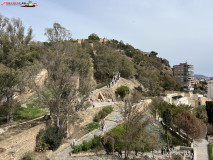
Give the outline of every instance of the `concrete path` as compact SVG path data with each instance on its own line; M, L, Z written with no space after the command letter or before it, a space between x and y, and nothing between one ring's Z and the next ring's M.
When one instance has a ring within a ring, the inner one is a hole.
M105 125L106 129L105 133L106 132L117 126L119 123L120 122L122 121L123 117L121 114L120 108L117 109L110 114L105 120ZM98 129L94 130L94 131L89 133L81 138L82 139L77 140L77 145L82 143L84 141L90 141L94 136L95 135L103 135L104 133L104 132ZM57 154L54 159L55 160L66 160L71 159L73 158L69 156L69 155L72 149L71 146L68 147L62 151ZM70 140L70 144L72 144L72 140Z
M208 141L206 139L202 139L202 141L200 142L196 142L194 143L194 147L196 151L197 155L197 160L209 160L208 151Z
M124 104L124 102L96 102L92 103L95 105L95 108L103 107L112 105L117 104ZM91 106L87 108L87 110L92 109L93 109L93 105L91 105Z

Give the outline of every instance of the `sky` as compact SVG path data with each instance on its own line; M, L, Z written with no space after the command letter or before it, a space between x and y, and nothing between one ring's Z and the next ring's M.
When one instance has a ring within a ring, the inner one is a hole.
M34 41L45 41L48 39L44 36L45 28L51 28L54 22L58 22L64 27L70 30L74 39L86 39L91 33L95 33L100 37L104 37L110 39L116 39L132 45L136 48L146 52L153 51L158 52L158 56L168 59L171 66L188 61L187 62L193 65L195 74L201 74L213 77L213 0L104 0L34 0L33 3L38 3L38 6L34 8L28 8L16 6L0 5L0 14L10 18L20 18L25 26L27 27L31 26L33 29ZM1 3L6 2L26 2L28 1L0 0Z

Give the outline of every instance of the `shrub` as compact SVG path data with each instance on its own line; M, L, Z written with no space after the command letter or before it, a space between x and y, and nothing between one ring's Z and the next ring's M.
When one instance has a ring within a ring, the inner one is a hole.
M94 136L94 138L90 141L86 142L85 140L82 144L74 146L73 149L72 153L78 153L82 151L88 151L88 150L96 147L100 144L101 140L101 137L99 136Z
M135 87L136 90L142 93L142 91L143 91L141 86L137 86L139 87Z
M65 136L63 132L60 128L56 127L51 127L46 130L40 130L39 133L36 138L36 151L44 151L48 149L52 150L56 150L60 145L62 141L62 140L64 137Z
M87 124L86 129L87 127L88 132L90 132L94 130L99 128L99 123L95 122L94 122Z
M77 145L73 147L73 151L71 152L76 153L83 151L82 150L82 143L81 145Z
M96 136L96 134L92 140L92 144L91 148L93 148L97 147L100 143L101 141L101 137L100 136Z
M212 149L212 143L209 143L208 148L209 148L209 152L210 160L213 160Z
M82 147L83 152L84 151L88 151L91 147L92 145L92 141L87 141L89 142L84 141Z
M45 135L45 130L43 129L41 130L40 130L36 138L36 146L35 150L38 152L40 152L45 151L49 149L49 146L46 142L44 137Z
M56 127L51 127L47 129L45 135L45 142L50 145L49 149L54 150L56 150L60 145L62 141L62 140L65 136L63 132L60 128Z
M100 113L96 114L93 120L95 122L100 122L100 120L104 118L113 111L113 110L112 106L108 106L104 107L101 111L98 112Z
M99 122L101 118L100 114L99 114L95 115L95 116L93 120L95 122Z
M183 160L183 157L179 154L173 154L172 156L172 160Z
M113 110L114 109L110 106L106 107L104 107L103 110L105 112L108 114L112 112Z
M123 99L128 93L129 95L129 91L130 92L128 87L126 86L120 86L122 87L118 87L115 92L117 96L118 95Z
M108 154L112 152L113 150L113 146L111 142L109 141L107 141L104 146L105 150L107 153Z
M101 120L103 118L101 117L106 117L107 113L105 111L102 110L99 112L100 116Z
M21 160L34 160L35 159L32 152L26 152L22 158Z

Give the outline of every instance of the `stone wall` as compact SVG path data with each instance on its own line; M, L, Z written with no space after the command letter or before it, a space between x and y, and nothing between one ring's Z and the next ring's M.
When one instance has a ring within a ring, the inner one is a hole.
M20 133L5 140L0 142L0 160L17 160L21 158L26 152L30 151L34 151L36 143L36 137L40 129L44 129L45 128L45 124L41 124L39 125L34 127Z

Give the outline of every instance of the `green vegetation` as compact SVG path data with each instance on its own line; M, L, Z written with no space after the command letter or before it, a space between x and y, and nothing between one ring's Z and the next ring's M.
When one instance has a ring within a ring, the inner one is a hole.
M163 117L163 113L168 109L172 111L171 112L173 117L174 118L177 114L185 112L190 112L191 108L190 106L185 105L181 105L175 106L177 105L166 103L168 102L163 101L163 102L158 103L160 104L156 104L154 110L162 117Z
M111 130L109 134L113 136L111 137L116 137L114 138L115 140L115 148L119 148L123 150L124 150L125 146L124 148L124 138L122 133L125 132L125 125L123 124L121 125L120 125L117 127ZM106 149L111 152L112 146L110 144L106 144Z
M99 123L95 122L92 122L86 125L86 127L87 131L90 132L94 130L99 128Z
M207 124L208 122L208 118L206 110L206 106L198 106L198 107L193 109L194 114L197 118L201 120L205 123Z
M167 108L163 113L163 118L162 116L163 120L164 124L165 122L165 128L167 139L167 146L169 146L168 131L171 126L172 126L172 120L173 122L172 117L172 115L171 110Z
M19 121L20 122L29 120L34 119L43 115L47 114L48 112L47 113L47 108L43 106L39 107L33 107L29 106L26 108L20 108L18 112L14 115L14 119L15 121Z
M96 87L96 89L99 89L109 84L108 82L103 82L105 83L99 83Z
M17 100L13 100L5 102L0 106L0 116L5 117L7 116L7 120L9 120L8 122L12 122L14 118L14 115L18 113L21 107L21 105L18 101L17 103ZM8 118L9 116L9 119Z
M205 81L203 82L199 82L199 83L194 85L194 89L193 93L196 94L197 93L205 95L203 94L207 93L207 82Z
M55 150L59 147L62 142L62 140L65 136L64 132L59 128L57 127L51 127L44 130L45 129L40 130L36 138L36 149L34 149L38 152L40 152L45 151L49 149L54 151Z
M208 117L208 123L211 124L213 123L213 102L211 101L207 101L206 104L206 109Z
M209 154L210 160L213 160L212 149L212 143L210 143L208 144Z
M151 113L155 116L157 112L159 116L163 118L163 121L167 127L164 127L167 134L168 128L168 127L171 128L183 136L187 143L187 145L191 145L190 144L193 139L198 139L198 140L204 137L205 137L207 129L207 128L204 122L203 124L203 119L206 119L205 112L203 114L203 108L201 108L202 112L201 112L199 108L198 110L194 109L194 115L190 106L184 105L179 105L177 106L173 104L167 104L169 103L163 101L159 103L160 100L154 99L151 105ZM184 131L187 135L187 136L183 134L180 130L180 129ZM199 119L195 117L198 115ZM176 138L178 135L175 134ZM181 138L180 135L179 138ZM174 125L171 124L173 123Z
M98 112L100 113L96 114L93 120L95 122L99 122L109 114L113 111L113 110L112 106L108 106L104 107L101 111Z
M101 141L101 137L99 136L94 136L94 138L90 141L86 142L85 140L82 144L74 146L73 149L73 153L78 153L82 151L87 151L91 149L95 148L100 145Z
M29 79L27 77L24 73L28 72L31 67L35 67L39 68L38 65L39 55L36 54L36 50L31 47L32 33L32 28L28 28L28 30L24 27L21 20L14 18L10 19L0 15L0 20L1 18L0 25L2 26L0 36L0 71L1 69L0 76L0 100L5 99L4 105L0 105L0 110L3 110L7 112L7 122L13 122L13 116L16 111L17 107L16 102L13 98L16 93L20 93L24 91L24 87L27 83Z
M117 88L115 92L117 96L118 94L121 98L122 99L128 94L130 93L129 88L126 86L121 86Z
M22 158L21 160L35 160L35 159L32 152L26 152Z
M93 40L91 41L98 40L100 39L98 35L94 33L92 33L92 34L88 36L88 40Z
M165 128L161 128L160 131L162 140L164 141L162 143L164 147L164 143L165 145L169 142L170 145L179 146L184 146L184 144L187 144L187 141L186 141L181 138L180 137L176 132L170 130L169 129L166 135L165 131L167 129ZM168 134L168 137L167 139L167 135Z
M0 38L0 98L5 100L4 104L0 104L0 113L4 112L7 117L7 122L13 122L13 117L20 108L18 107L17 102L12 98L18 93L24 93L28 87L28 89L33 89L33 79L41 70L44 65L48 71L49 75L44 87L50 90L53 90L54 97L45 97L47 95L40 94L39 100L46 103L40 105L46 105L50 110L50 112L56 112L56 109L52 108L53 104L57 104L64 107L59 110L63 113L67 112L64 100L70 101L76 96L71 96L75 91L74 87L70 87L70 78L75 74L79 75L80 84L79 93L81 100L90 92L92 87L96 88L95 83L90 78L94 75L98 88L106 84L111 80L113 72L120 72L122 77L130 79L131 78L136 78L144 87L148 89L148 92L142 92L143 96L152 96L159 95L165 90L179 90L182 88L176 82L172 76L168 60L158 57L157 52L153 51L149 54L135 48L129 44L125 44L124 42L115 40L110 40L105 43L100 43L98 35L93 33L81 44L76 43L76 41L71 40L71 35L70 31L62 26L58 23L54 23L52 28L45 28L45 35L47 36L48 42L36 42L32 41L33 29L31 28L26 29L20 19L10 19L1 15L0 16L0 25L2 26ZM60 123L56 125L59 127L67 117L59 119ZM63 88L63 91L56 91L59 87ZM91 72L91 66L94 66L94 73ZM23 119L29 119L29 116L24 116ZM55 101L57 100L52 98L57 96L58 102ZM64 88L60 84L67 84ZM56 115L61 115L61 113L53 113ZM62 106L58 101L63 102ZM73 88L70 90L67 88Z
M158 144L158 139L154 134L150 134L150 130L149 132L147 128L142 128L142 126L140 126L140 130L139 133L131 135L130 134L135 132L127 133L126 133L126 129L130 126L125 125L127 124L122 124L115 128L105 135L106 143L105 141L104 147L107 153L111 153L113 150L113 148L116 149L126 150L127 152L132 151L134 151L136 147L139 151L142 151L144 148L144 151L150 151L153 149L151 148L156 148ZM127 134L134 137L126 137ZM111 137L109 140L108 137ZM113 144L112 142L113 139ZM113 145L114 142L114 147ZM153 131L152 133L154 133Z

